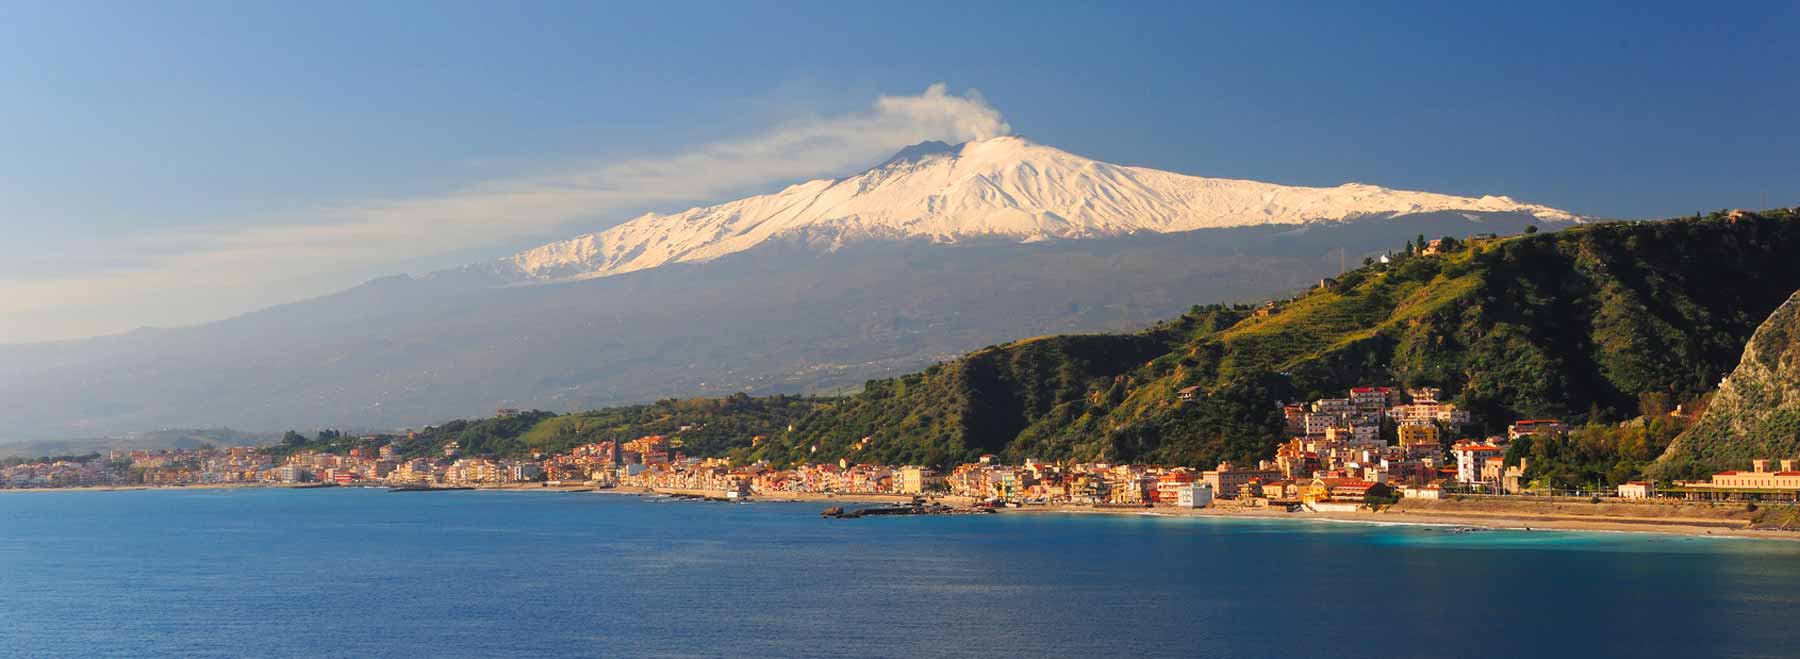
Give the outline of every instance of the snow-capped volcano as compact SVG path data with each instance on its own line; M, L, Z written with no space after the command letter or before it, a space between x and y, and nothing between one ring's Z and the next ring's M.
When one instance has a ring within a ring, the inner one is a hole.
M1580 221L1580 217L1559 209L1518 202L1503 196L1467 197L1392 189L1357 183L1328 188L1286 186L1254 181L1198 177L1145 168L1107 164L1008 135L954 146L932 141L906 148L885 163L852 177L806 181L772 193L668 215L647 214L610 229L528 250L491 264L501 275L528 280L605 277L675 263L708 261L778 239L796 238L827 248L862 239L921 239L945 243L990 237L1024 242L1255 225L1351 220L1443 211L1524 213L1547 221Z

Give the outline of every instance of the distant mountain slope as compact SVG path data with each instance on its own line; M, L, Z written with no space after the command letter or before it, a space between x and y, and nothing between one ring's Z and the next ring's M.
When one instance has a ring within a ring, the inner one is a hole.
M1178 314L1197 303L1257 300L1302 289L1319 278L1421 234L1458 236L1550 225L1526 215L1457 212L1338 223L1279 225L1022 244L1007 240L974 240L946 246L922 240L858 242L825 253L785 239L703 264L678 264L602 279L510 287L488 274L467 271L382 279L333 295L190 328L144 330L117 337L0 348L0 440L93 437L162 428L226 426L258 430L413 427L510 407L570 411L677 397L843 391L873 379L912 371L982 346L1022 335L1131 330Z
M1195 177L1151 169L1107 164L1010 136L952 146L935 142L912 146L876 168L848 178L807 181L773 193L668 215L648 214L608 230L538 247L477 268L512 280L546 280L609 276L677 263L707 261L779 240L793 240L821 248L835 248L860 240L920 239L940 243L999 238L1018 242L1190 231L1196 229L1351 220L1448 211L1521 214L1549 222L1573 222L1581 219L1565 211L1494 196L1476 198L1398 190L1356 183L1330 188L1293 187L1252 181Z
M1196 464L1267 457L1281 429L1275 401L1317 398L1363 382L1442 386L1492 430L1522 416L1612 420L1636 416L1640 397L1660 393L1686 398L1708 391L1764 317L1800 284L1800 218L1786 211L1763 217L1592 225L1554 233L1481 242L1447 255L1409 258L1348 273L1333 289L1312 291L1265 315L1230 307L1203 308L1139 334L1033 339L992 347L916 374L867 384L864 392L816 412L757 455L779 461L852 455L868 461L945 463L992 451L1012 459L1086 458ZM1174 394L1184 386L1200 386L1198 399L1182 403Z
M1652 471L1661 478L1696 477L1723 469L1749 469L1751 460L1762 458L1773 460L1800 457L1800 290L1770 315L1745 346L1738 366L1726 377L1696 424L1673 441Z
M1200 303L1256 299L1286 293L1409 238L1565 227L1581 219L1567 212L1499 197L1468 198L1355 184L1319 189L1196 177L1097 162L1014 137L958 145L922 143L857 176L798 184L782 191L666 216L649 215L603 232L530 250L507 259L415 277L391 277L335 294L194 327L147 330L82 341L0 347L0 441L104 436L160 428L404 427L508 406L564 411L679 396L845 390L871 378L900 373L1020 334L1131 330Z

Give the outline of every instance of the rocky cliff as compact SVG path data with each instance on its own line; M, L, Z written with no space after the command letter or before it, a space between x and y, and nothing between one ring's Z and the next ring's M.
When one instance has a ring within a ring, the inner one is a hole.
M1788 458L1800 456L1800 291L1796 293L1770 315L1750 339L1735 370L1722 381L1718 390L1697 424L1675 440L1653 468L1652 473L1663 478L1694 477L1714 470L1747 468L1754 458Z

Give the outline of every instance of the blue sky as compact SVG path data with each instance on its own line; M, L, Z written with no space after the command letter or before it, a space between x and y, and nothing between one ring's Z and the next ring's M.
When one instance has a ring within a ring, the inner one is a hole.
M1502 194L1602 217L1662 217L1705 209L1800 204L1800 62L1787 44L1800 29L1800 3L1430 6L1371 3L1237 4L875 3L82 3L0 4L0 322L0 342L53 339L204 321L345 287L378 275L444 267L607 226L645 211L665 211L849 170L918 135L956 137L963 119L990 108L1017 134L1093 158L1197 174L1319 186L1354 181L1452 194ZM697 178L645 182L654 191L579 208L421 224L444 198L620 171L621 162L664 171L674 162ZM441 229L428 239L327 231L374 215ZM940 81L947 90L909 124L875 105L879 97L913 98ZM786 151L849 127L870 134L827 154ZM755 157L694 158L749 146Z

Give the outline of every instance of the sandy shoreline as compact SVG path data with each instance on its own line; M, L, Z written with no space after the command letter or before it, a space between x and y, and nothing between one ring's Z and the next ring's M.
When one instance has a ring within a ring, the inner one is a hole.
M1794 541L1800 539L1800 532L1751 528L1748 520L1721 515L1712 519L1676 515L1646 516L1642 512L1684 511L1686 506L1678 504L1640 504L1640 515L1606 515L1594 513L1616 511L1618 504L1611 508L1556 510L1549 512L1472 510L1483 504L1445 501L1412 503L1427 510L1412 510L1399 507L1376 511L1340 512L1289 512L1276 508L1241 508L1228 505L1197 509L1166 507L1099 507L1063 504L1000 509L1005 514L1084 514L1228 518L1344 522L1384 525L1398 524L1465 527L1506 530L1647 533L1702 537L1743 537ZM752 501L802 502L841 505L876 505L911 502L911 495L780 493L750 497ZM702 495L700 491L658 491L636 488L616 488L613 492L638 495L669 494ZM954 506L970 506L975 500L967 497L937 497L933 501ZM1710 509L1716 513L1734 514L1732 509Z
M1645 533L1703 537L1736 537L1800 541L1800 531L1751 528L1750 521L1737 509L1679 504L1638 504L1583 508L1566 504L1535 504L1527 502L1489 502L1474 503L1445 501L1409 502L1379 511L1335 512L1289 512L1276 508L1241 508L1228 505L1197 509L1166 507L1135 507L1105 508L1071 504L1037 505L999 509L1005 514L1090 514L1174 517L1198 517L1474 527L1484 529ZM253 489L336 489L309 485L250 484L234 483L179 486L93 486L58 488L0 489L0 493L45 492L109 492ZM750 502L820 503L830 505L876 505L910 503L911 495L801 493L785 492L752 496ZM467 488L476 491L589 492L636 496L670 495L719 496L717 492L624 487L595 489L582 483L549 487L537 482ZM933 502L960 507L974 504L972 497L932 497Z
M1750 528L1747 524L1713 520L1505 513L1474 511L1419 512L1394 510L1345 512L1287 512L1282 509L1218 507L1199 509L1163 508L1097 508L1085 506L1052 505L1005 509L1007 513L1048 514L1101 514L1173 517L1200 517L1345 522L1381 525L1451 526L1503 530L1644 533L1701 537L1736 537L1800 541L1800 532Z

